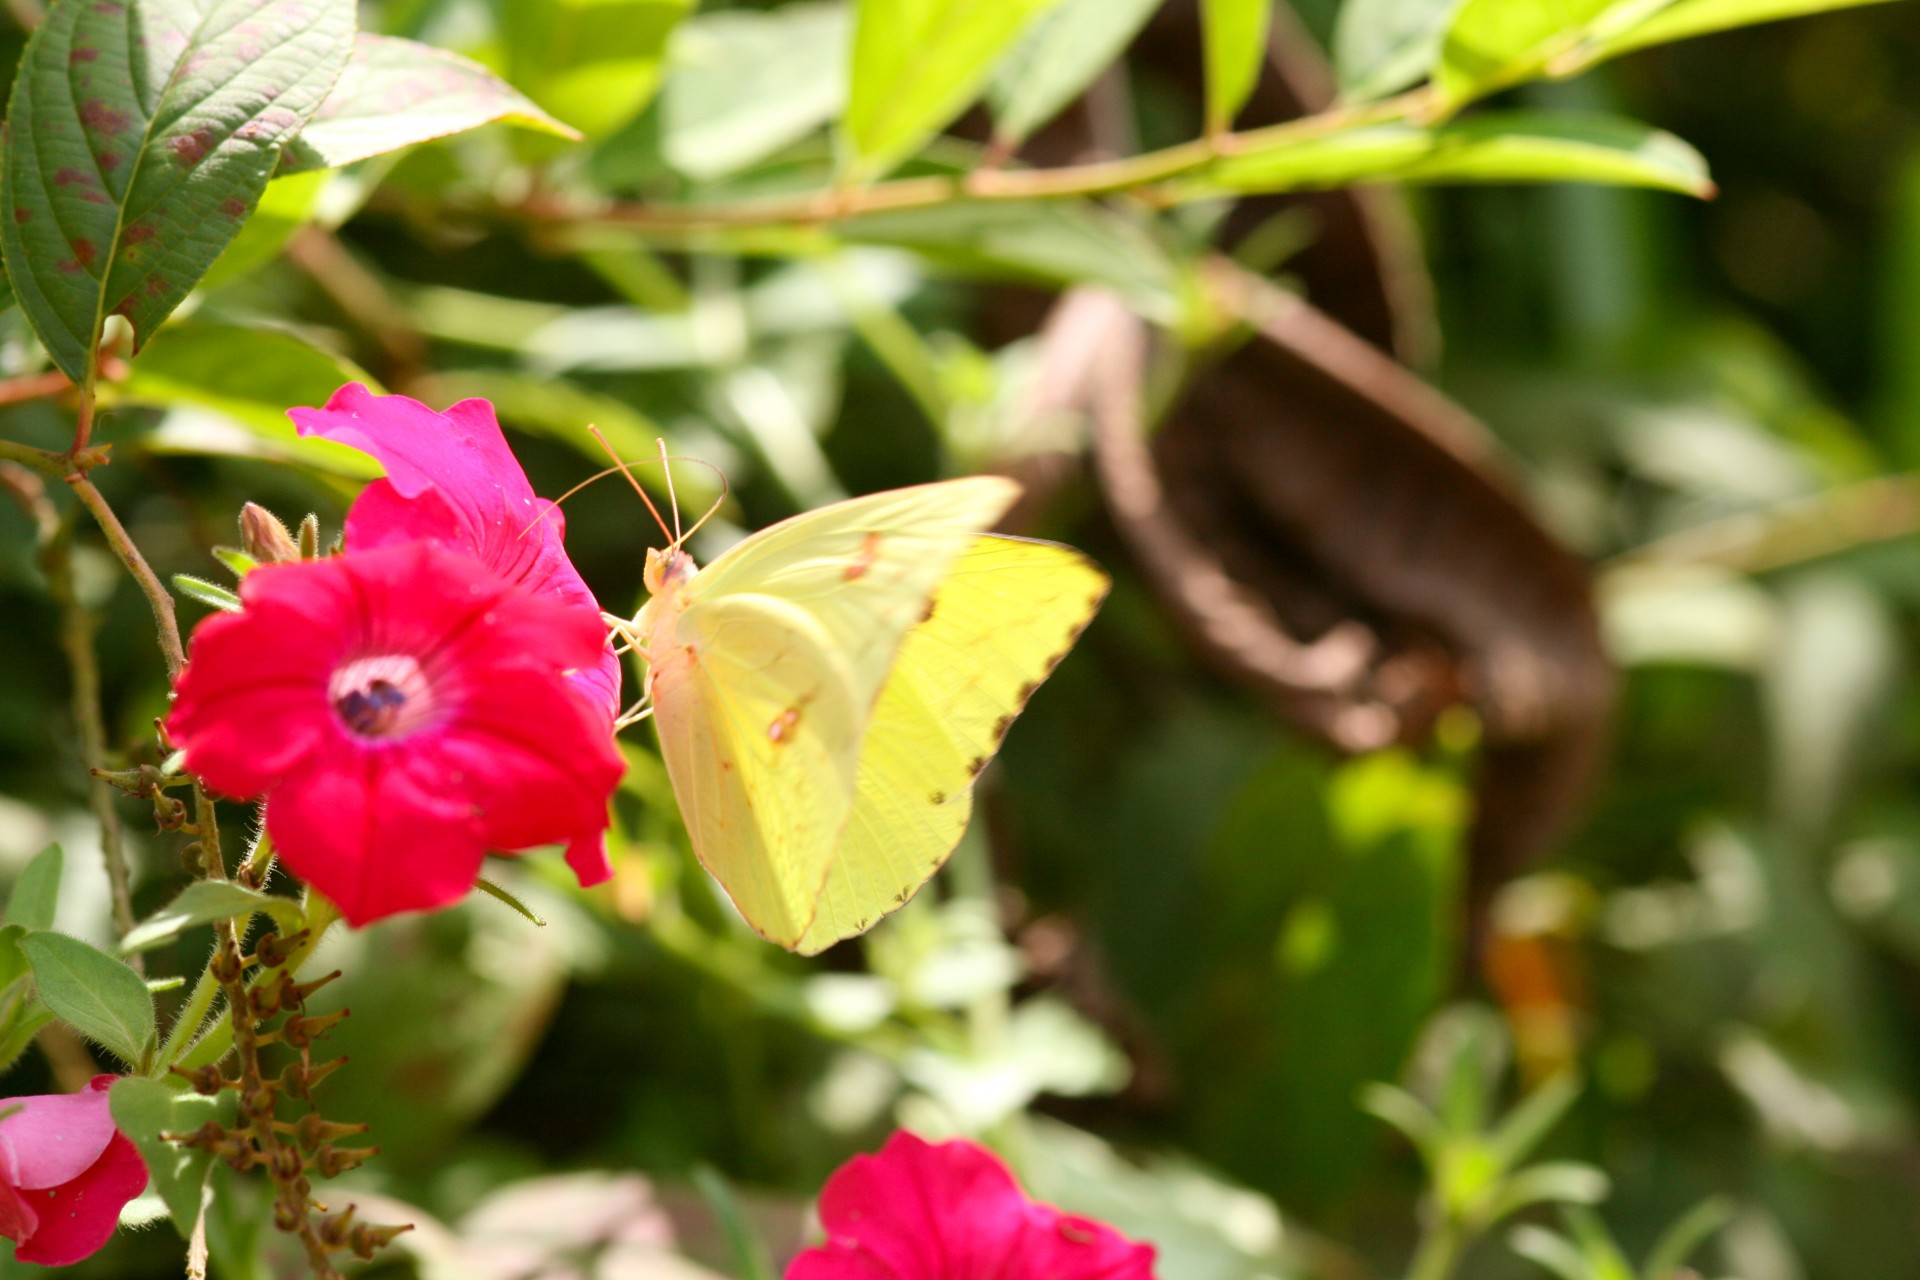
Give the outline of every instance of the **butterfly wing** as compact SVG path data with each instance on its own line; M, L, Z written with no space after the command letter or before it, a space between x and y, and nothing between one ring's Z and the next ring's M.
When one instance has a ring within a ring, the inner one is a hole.
M685 604L646 639L654 664L648 675L662 749L697 854L757 932L791 949L809 928L854 799L861 741L903 638L920 620L952 560L1017 497L1018 486L1000 477L978 477L879 494L822 508L768 528L739 544L685 584Z
M1013 720L1090 620L1108 589L1108 576L1077 552L1057 544L982 535L953 561L934 598L933 612L902 644L862 743L854 803L812 922L796 949L808 955L862 931L906 901L947 859L969 822L974 782L996 752Z

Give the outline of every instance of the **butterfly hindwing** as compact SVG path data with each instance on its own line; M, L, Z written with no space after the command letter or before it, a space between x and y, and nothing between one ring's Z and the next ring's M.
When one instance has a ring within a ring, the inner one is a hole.
M1106 575L1078 552L1057 544L981 535L953 561L933 597L931 614L902 643L862 742L855 799L812 922L796 949L809 954L864 930L912 896L949 856L968 824L975 780L997 751L1010 724L1094 614L1109 585Z

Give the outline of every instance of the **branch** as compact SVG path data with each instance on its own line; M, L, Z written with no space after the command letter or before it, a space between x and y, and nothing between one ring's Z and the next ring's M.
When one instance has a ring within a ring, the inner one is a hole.
M97 521L109 544L146 595L154 616L159 643L166 662L170 681L176 679L185 664L185 656L172 597L145 559L114 512L83 470L76 470L66 475L66 481Z

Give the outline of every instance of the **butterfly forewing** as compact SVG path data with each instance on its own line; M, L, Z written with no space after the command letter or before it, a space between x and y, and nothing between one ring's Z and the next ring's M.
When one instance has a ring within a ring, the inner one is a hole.
M796 949L809 954L862 931L910 898L950 855L969 821L974 781L995 754L1014 718L1088 623L1109 587L1106 575L1075 550L1049 543L984 535L975 539L951 565L933 600L933 611L903 642L867 730L861 751L855 801L811 926Z
M853 804L862 739L901 641L920 621L953 560L1013 502L1019 487L1004 478L980 477L872 495L795 517L748 538L683 585L681 607L660 612L656 631L642 636L653 664L648 678L664 756L698 856L757 932L793 948L809 927Z

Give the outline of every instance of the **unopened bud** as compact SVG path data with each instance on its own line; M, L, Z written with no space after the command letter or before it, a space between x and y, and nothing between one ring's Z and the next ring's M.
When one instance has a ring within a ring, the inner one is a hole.
M242 549L255 560L263 564L288 562L300 559L300 549L293 536L279 519L262 506L248 501L241 509L239 520Z
M314 1040L324 1035L349 1015L349 1010L343 1009L333 1013L312 1017L296 1015L288 1018L281 1028L281 1036L285 1043L297 1049L308 1049Z
M332 1248L342 1248L347 1246L357 1206L349 1204L341 1213L323 1218L317 1226L317 1233L322 1242Z
M353 1124L329 1122L316 1112L305 1115L295 1124L295 1134L301 1146L312 1151L323 1143L367 1132L370 1126L364 1123Z
M303 929L285 938L273 932L264 933L255 944L254 953L260 964L269 968L283 966L291 957L293 950L306 941L310 934L309 930Z
M357 1167L380 1153L378 1147L338 1148L323 1143L314 1154L313 1164L323 1177L332 1178Z
M280 1083L289 1095L312 1102L312 1090L347 1061L347 1057L343 1056L315 1066L299 1062L288 1064L281 1073Z
M353 1228L350 1234L350 1244L354 1254L364 1260L371 1260L378 1250L387 1246L399 1235L413 1229L412 1224L388 1226L378 1226L370 1224L361 1224Z
M317 514L310 513L302 520L299 530L298 548L301 558L310 560L319 558L320 523Z

